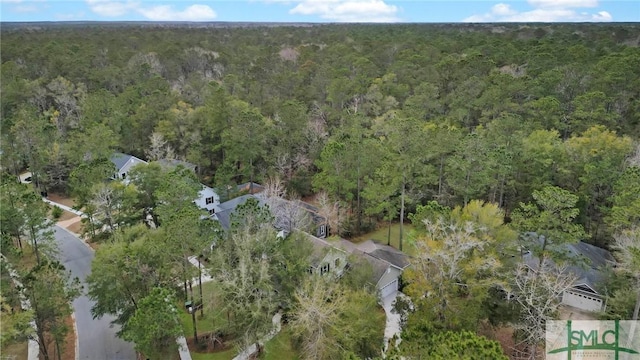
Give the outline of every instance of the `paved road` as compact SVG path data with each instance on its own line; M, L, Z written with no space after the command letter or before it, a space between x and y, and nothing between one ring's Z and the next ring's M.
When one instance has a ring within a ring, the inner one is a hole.
M114 318L107 316L94 320L90 311L93 303L88 297L83 295L73 302L76 321L79 346L78 359L83 360L135 360L136 356L133 345L116 337L117 327L112 327L110 323ZM82 241L66 230L55 225L55 238L60 250L60 260L71 273L83 282L91 270L91 264L94 254Z

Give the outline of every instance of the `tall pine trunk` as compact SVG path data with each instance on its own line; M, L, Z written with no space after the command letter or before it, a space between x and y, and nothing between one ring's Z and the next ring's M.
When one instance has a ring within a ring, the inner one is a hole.
M198 345L198 335L197 330L196 313L197 311L195 307L196 307L196 303L194 301L192 286L192 283L190 279L189 283L189 287L191 300L192 308L191 314L192 320L194 339L194 343Z
M401 193L401 204L400 219L399 240L399 250L402 251L403 249L403 224L404 220L405 204L405 177L403 173L403 177Z

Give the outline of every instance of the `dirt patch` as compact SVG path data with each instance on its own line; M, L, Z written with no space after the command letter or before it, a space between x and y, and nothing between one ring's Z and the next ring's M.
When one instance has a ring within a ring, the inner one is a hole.
M64 228L73 233L77 236L81 238L80 234L82 234L84 225L82 222L82 218L77 215L73 217L65 220L60 221L57 223L59 226Z
M188 338L187 341L188 347L190 352L203 353L212 353L223 352L229 350L233 348L232 340L234 339L229 336L218 333L212 332L199 335L199 339L198 344L196 344L193 337Z
M100 245L99 243L91 242L87 242L87 243L94 251L99 250L97 249L101 246Z
M79 221L74 222L67 227L68 230L73 233L78 234L82 234L83 230L83 225L80 219Z
M60 360L75 360L75 355L76 335L74 329L74 321L72 317L68 316L65 320L65 324L69 330L64 340L64 342L61 346L61 355ZM51 337L45 334L45 338L49 341L48 342L47 350L50 358L55 358L57 359L55 343ZM39 360L44 360L44 355L40 352Z
M13 344L4 347L1 352L2 354L2 359L6 358L11 359L12 358L16 360L28 360L28 341L19 343Z
M561 306L559 310L559 320L597 320L598 318L595 313L586 312L569 306Z
M484 336L489 339L494 340L499 342L505 354L510 355L515 347L515 343L513 334L514 332L514 328L508 326L496 327L492 327L489 325L483 325L480 330L479 334Z
M79 219L78 215L75 214L64 210L62 215L58 220L58 222L61 222L76 218L77 216Z
M71 207L75 207L75 202L73 199L60 194L50 193L49 193L47 198L52 201L58 203Z

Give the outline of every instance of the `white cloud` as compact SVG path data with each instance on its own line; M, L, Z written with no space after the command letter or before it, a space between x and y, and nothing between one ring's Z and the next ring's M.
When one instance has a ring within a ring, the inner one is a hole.
M590 8L598 6L598 0L528 0L528 3L532 6L536 8L562 8L560 9L569 8Z
M500 3L493 6L491 11L493 14L505 16L509 15L513 15L517 12L511 8L509 4Z
M154 21L205 21L215 19L217 15L213 9L209 6L196 4L188 6L183 10L177 10L172 6L168 5L148 6L143 6L141 2L137 1L91 0L85 0L92 12L104 17L119 17L132 12L139 13L147 19Z
M140 4L139 2L127 1L94 0L93 0L87 0L87 5L88 4L91 11L101 16L106 17L118 17L126 14L139 8Z
M591 14L593 21L600 21L609 22L613 20L613 18L610 13L609 13L606 11L601 11L596 14Z
M312 15L316 15L324 19L339 22L395 22L399 20L397 16L398 7L394 5L388 5L382 0L302 0L293 8L288 12L291 14Z
M161 5L148 8L142 8L137 11L150 20L157 21L203 21L215 19L217 15L213 9L206 5L192 5L181 11L174 10L172 6L166 5Z
M502 3L494 5L489 12L482 14L475 14L463 20L465 22L609 22L613 19L610 13L603 10L596 13L582 12L575 11L578 8L592 8L598 6L598 0L528 0L528 4L534 8L528 11L517 11L507 4Z

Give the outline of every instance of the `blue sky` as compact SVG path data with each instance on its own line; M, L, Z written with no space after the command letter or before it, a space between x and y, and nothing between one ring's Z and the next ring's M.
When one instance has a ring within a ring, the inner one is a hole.
M0 20L5 21L235 21L258 22L604 22L640 22L640 0L609 1L605 0L538 0L504 1L445 1L415 0L411 1L373 0L172 0L0 0Z

